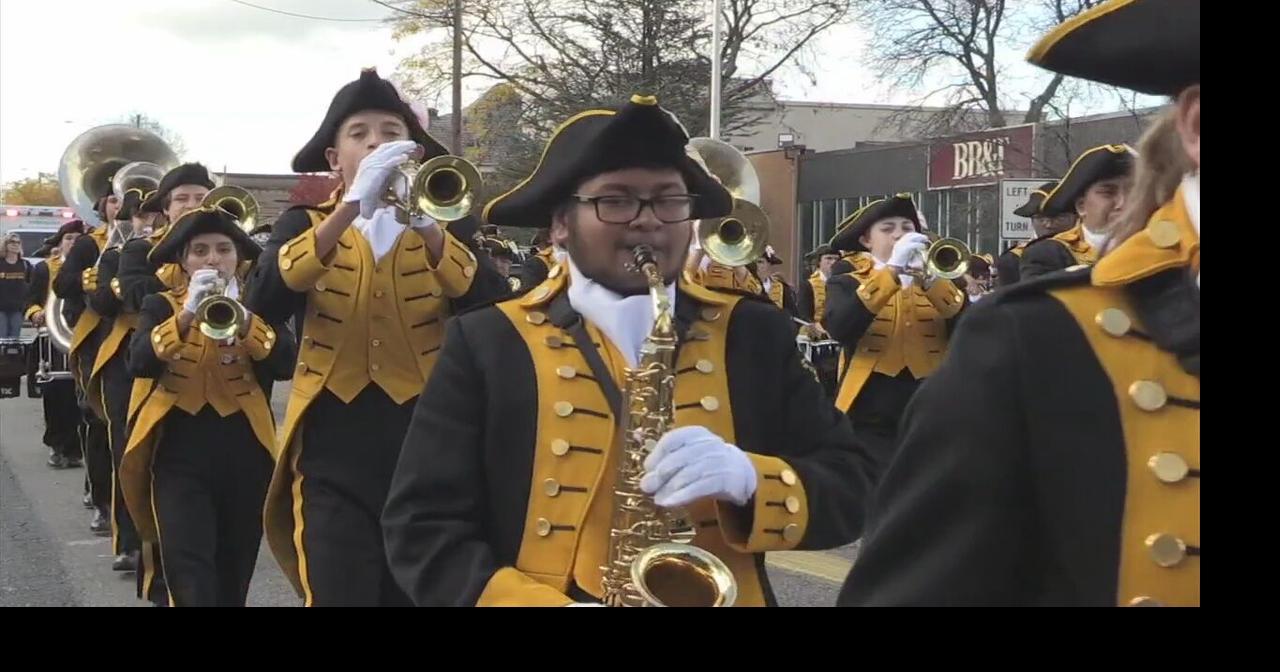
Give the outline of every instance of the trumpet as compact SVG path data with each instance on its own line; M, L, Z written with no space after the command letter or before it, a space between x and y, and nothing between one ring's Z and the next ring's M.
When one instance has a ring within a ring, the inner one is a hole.
M248 318L248 313L241 303L226 295L227 281L220 277L212 293L200 301L195 312L195 319L202 334L210 339L220 341L232 338L241 331Z
M967 272L972 254L969 247L962 241L954 238L941 238L934 241L923 254L923 270L914 268L903 269L904 274L913 276L923 281L931 282L938 279L954 280L963 276Z
M423 163L410 160L397 169L389 181L385 193L384 200L395 208L398 221L407 225L411 217L427 216L441 223L448 223L465 218L473 208L483 181L478 169L472 163L460 157L448 155L435 157Z

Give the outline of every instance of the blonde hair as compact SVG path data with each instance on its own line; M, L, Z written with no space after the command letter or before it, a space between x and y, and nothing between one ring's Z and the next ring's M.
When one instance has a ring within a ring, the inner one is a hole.
M1137 150L1139 155L1136 162L1133 183L1120 221L1106 247L1112 249L1130 237L1143 230L1153 213L1173 198L1185 175L1195 169L1192 161L1185 151L1177 127L1177 108L1176 104L1165 109L1143 135L1139 141Z

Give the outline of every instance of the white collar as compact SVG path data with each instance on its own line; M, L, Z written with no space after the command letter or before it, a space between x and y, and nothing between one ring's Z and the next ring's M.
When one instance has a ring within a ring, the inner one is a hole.
M358 216L353 222L353 226L365 239L371 247L375 261L380 261L395 245L401 234L405 233L406 227L397 220L394 209L390 206L386 206L375 211L372 217L368 219Z
M1110 236L1110 232L1095 233L1082 224L1081 229L1082 235L1088 244L1095 250L1101 251L1104 244Z
M653 305L649 293L631 296L623 296L588 278L579 271L570 256L566 255L564 260L569 269L570 279L568 294L571 306L589 322L599 328L624 357L630 367L635 367L638 360L640 347L652 328L655 318ZM676 286L674 282L666 287L674 312L676 297Z

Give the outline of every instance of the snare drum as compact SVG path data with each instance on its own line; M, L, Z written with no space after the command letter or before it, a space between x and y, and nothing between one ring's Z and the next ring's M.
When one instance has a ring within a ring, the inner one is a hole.
M829 397L834 398L836 391L836 387L841 349L839 341L831 339L810 342L810 354L809 360L818 374L821 382Z
M49 336L47 329L41 328L31 346L36 358L33 380L39 386L55 380L68 380L73 378L69 357L67 353L63 352L56 347Z

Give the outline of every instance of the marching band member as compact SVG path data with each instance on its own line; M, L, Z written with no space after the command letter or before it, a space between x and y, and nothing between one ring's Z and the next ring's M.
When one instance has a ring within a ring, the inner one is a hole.
M295 172L334 171L342 182L333 199L319 207L293 207L280 217L249 284L248 308L276 323L293 317L302 339L283 428L281 450L266 506L267 537L277 559L307 606L407 604L407 600L390 576L378 521L415 402L438 359L446 318L462 305L508 294L508 287L487 260L480 260L464 242L472 240L474 221L462 220L445 227L424 216L402 225L384 199L390 178L415 150L425 149L426 159L448 152L432 137L392 84L370 69L337 92L318 130L292 161Z
M48 466L57 469L82 466L83 450L80 430L83 419L76 395L76 382L72 379L55 379L45 384L41 398L45 428L42 441L49 449ZM52 278L57 276L65 254L69 252L84 228L81 220L74 220L62 226L46 243L49 255L33 268L27 291L25 317L38 328L45 327L47 316L44 305L49 294Z
M635 96L619 110L592 110L573 116L552 135L537 171L519 186L487 204L486 220L507 226L550 227L557 247L568 251L564 263L551 269L547 280L522 297L461 315L450 323L438 364L417 405L382 520L388 555L396 579L417 605L562 605L597 602L602 598L601 567L607 559L621 417L623 369L635 365L656 317L646 278L630 269L636 245L651 245L671 298L681 345L675 364L674 430L664 435L648 461L642 487L661 507L688 505L699 530L693 542L725 560L739 584L737 604L758 606L774 603L762 563L764 551L835 546L856 539L877 460L854 448L846 421L824 401L821 388L801 363L789 319L762 300L708 290L681 276L692 237L692 219L729 214L731 195L686 152L688 137L673 116L648 96Z
M901 447L879 486L861 553L839 597L841 605L1198 605L1200 600L1200 197L1200 2L1193 0L1118 0L1104 3L1059 26L1033 48L1028 60L1052 71L1174 99L1140 141L1135 182L1114 232L1116 244L1092 267L1023 282L983 302L963 319L946 362L921 388L904 420Z
M296 351L286 327L249 314L228 337L207 335L199 321L203 301L217 294L236 301L245 278L236 274L242 260L256 258L260 250L227 212L206 206L182 215L150 253L155 262L181 264L189 284L146 297L129 349L128 367L131 374L157 381L138 413L121 468L121 483L142 537L159 545L172 606L244 606L261 541L263 504L274 461L276 447L267 381L289 378Z

